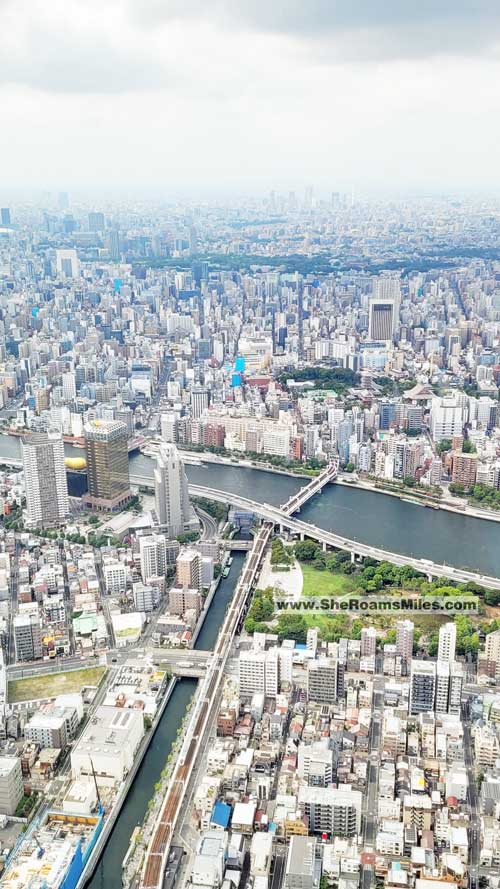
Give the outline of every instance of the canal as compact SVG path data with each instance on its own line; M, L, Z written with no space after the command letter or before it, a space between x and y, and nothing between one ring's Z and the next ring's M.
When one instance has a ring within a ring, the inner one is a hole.
M137 774L93 876L88 885L92 889L121 889L122 885L121 865L127 851L131 835L136 825L142 822L146 813L148 804L154 793L154 786L159 779L172 745L176 738L178 729L197 684L195 680L183 679L178 681ZM209 650L213 648L228 605L232 597L246 554L238 552L234 554L233 561L228 577L222 579L212 602L196 644L196 649Z
M495 576L500 576L500 524L450 512L430 509L378 493L339 485L331 485L302 509L300 518L339 535L391 551L426 559ZM185 465L190 483L207 485L219 490L240 494L256 501L280 505L306 481L296 478L249 468L217 464ZM132 474L153 478L153 459L137 453L132 456L130 462ZM19 439L0 435L0 456L20 458ZM73 455L82 455L82 450L70 449Z

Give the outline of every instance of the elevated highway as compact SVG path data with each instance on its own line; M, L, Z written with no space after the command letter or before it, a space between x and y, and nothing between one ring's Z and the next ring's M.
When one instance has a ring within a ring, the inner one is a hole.
M324 548L331 547L349 552L354 560L356 557L371 558L377 561L388 561L399 566L409 566L431 578L442 577L461 583L473 582L489 589L500 590L500 578L480 574L475 572L446 565L386 550L342 537L334 532L321 529L316 526L299 520L285 513L282 508L256 502L242 496L225 491L217 491L207 487L189 485L189 491L195 496L205 497L220 502L229 502L283 529L285 528L302 539L306 537L313 539L322 544Z

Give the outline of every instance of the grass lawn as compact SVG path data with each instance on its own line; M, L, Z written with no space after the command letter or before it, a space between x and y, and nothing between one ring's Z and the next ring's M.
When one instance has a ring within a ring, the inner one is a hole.
M345 575L341 573L332 574L329 570L320 571L307 563L301 563L301 567L303 575L303 596L328 596L328 595L341 596L353 591L356 587L356 579L351 575Z
M107 667L96 667L51 674L45 674L22 679L8 681L8 702L17 702L55 697L61 694L77 692L86 686L97 686L107 671Z

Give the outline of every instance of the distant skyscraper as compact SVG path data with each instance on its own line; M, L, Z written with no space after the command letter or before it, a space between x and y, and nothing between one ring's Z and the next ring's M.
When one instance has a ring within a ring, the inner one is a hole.
M442 660L450 662L455 660L456 644L456 624L449 622L443 625L442 625L439 631L438 654L438 660Z
M65 401L71 401L76 398L76 379L74 371L70 371L62 374L62 381L63 397Z
M203 413L209 406L209 394L207 389L197 387L199 388L193 388L191 392L191 403L192 419L199 419Z
M118 229L112 229L109 235L109 250L111 259L115 261L119 261L121 257L121 252L120 235Z
M58 196L58 205L60 210L64 210L68 209L69 205L69 197L67 192L61 191Z
M155 501L157 517L160 524L166 526L168 537L175 537L183 533L190 518L190 508L188 490L188 483L183 464L176 447L170 443L161 443L154 472L155 486Z
M119 508L131 498L129 475L127 429L124 423L117 421L94 420L84 427L88 480L88 493L83 499L93 508L108 511Z
M388 342L392 340L395 327L395 304L394 300L380 300L372 297L369 304L369 327L368 334L369 340L376 342Z
M1 208L0 213L1 225L8 228L11 224L11 216L9 208Z
M75 249L56 249L56 270L59 275L68 278L75 278L79 276L80 268L77 253Z
M88 215L89 230L95 232L104 231L105 227L105 218L103 212L90 212Z
M69 504L64 457L64 447L61 434L55 430L47 433L35 433L22 439L22 450L26 492L28 524L32 527L62 524L69 514Z

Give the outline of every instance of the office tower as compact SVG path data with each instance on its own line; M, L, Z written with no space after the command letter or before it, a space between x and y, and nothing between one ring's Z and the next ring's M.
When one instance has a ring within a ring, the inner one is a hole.
M142 579L146 584L153 577L165 576L168 567L167 562L167 545L165 536L160 534L153 534L139 538L139 546L141 573Z
M75 373L72 371L62 374L62 383L63 397L64 401L73 401L76 397L76 380Z
M434 711L435 704L436 684L436 666L435 662L413 659L411 663L409 709L410 715L417 715L424 712Z
M205 410L207 410L209 405L209 393L207 389L201 388L193 388L191 392L191 410L192 418L196 420L201 417Z
M75 249L56 249L56 272L63 277L68 278L75 278L79 277L80 269L77 253Z
M398 621L396 627L396 655L401 657L404 662L405 662L408 667L413 656L414 625L412 621L408 620L401 621Z
M284 885L285 889L319 889L321 877L321 861L316 851L316 838L305 836L291 836L287 855Z
M337 700L338 694L338 663L335 658L322 657L316 660L312 660L308 661L307 670L307 687L308 699L318 703L333 703Z
M372 657L376 655L377 641L377 635L375 627L368 627L361 630L361 647L360 649L361 657Z
M370 341L377 342L389 342L392 340L396 324L396 306L394 300L370 298L369 307L369 324L368 337Z
M180 553L177 559L176 566L176 572L177 586L185 588L202 590L202 573L201 554L192 548Z
M329 788L305 786L299 788L298 802L301 813L309 818L309 830L314 833L326 833L328 837L340 836L351 837L361 832L362 803L362 792L353 790L340 788Z
M84 426L88 481L88 493L83 499L92 508L105 511L120 509L131 497L129 477L127 430L126 425L118 421L93 420Z
M0 208L0 219L2 227L9 227L11 224L11 216L9 208Z
M38 660L42 658L43 651L42 642L42 623L37 609L30 612L25 612L15 615L13 619L13 625L16 659L18 661L27 661Z
M93 212L88 213L88 223L90 231L99 232L104 231L105 227L105 218L103 212Z
M169 592L169 612L174 615L183 615L186 611L191 610L195 611L197 618L201 612L203 601L202 595L197 589L193 589L177 587L172 587Z
M276 697L278 692L279 664L277 647L266 651L252 649L240 652L239 661L239 685L240 697L251 697L256 693L261 693L270 697Z
M450 662L455 660L456 642L456 626L452 621L441 626L439 631L438 654L438 660L442 660Z
M69 205L69 197L67 192L61 191L58 196L58 205L60 210L64 210L68 209Z
M449 397L435 398L432 399L430 426L433 440L438 442L444 439L450 440L463 434L463 429L466 418L464 406L461 400L453 395Z
M155 490L155 506L159 524L166 527L167 536L176 537L184 532L190 518L190 510L187 478L177 448L172 443L161 443L154 472Z
M61 434L57 431L52 430L46 433L35 433L22 438L22 454L25 480L28 524L32 527L54 525L61 525L70 513L64 456L64 447Z

